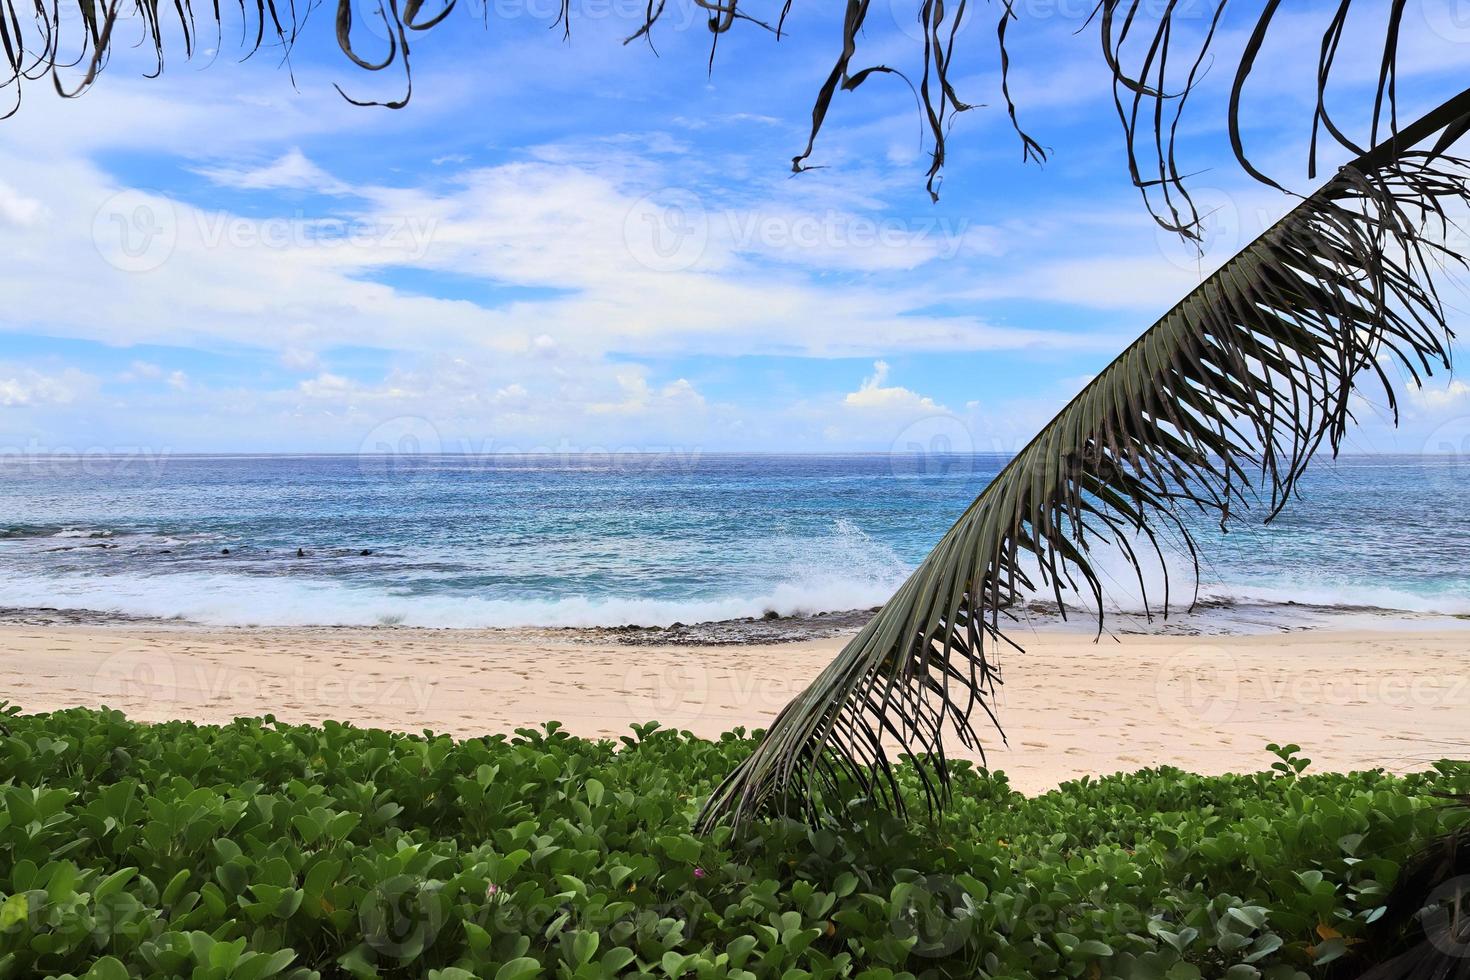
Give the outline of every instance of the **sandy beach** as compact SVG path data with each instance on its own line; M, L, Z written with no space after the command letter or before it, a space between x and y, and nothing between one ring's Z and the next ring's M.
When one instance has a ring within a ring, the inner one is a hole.
M10 702L30 712L107 704L141 720L190 719L208 723L267 713L291 722L348 721L359 725L470 736L558 720L577 734L593 737L624 735L630 723L654 720L710 737L737 726L761 727L836 653L842 638L750 646L630 646L568 632L389 629L221 629L158 627L0 626L0 682ZM1008 653L999 712L1010 744L991 739L990 761L1026 793L1039 792L1075 777L1168 764L1208 773L1264 768L1272 761L1263 748L1268 741L1299 742L1317 769L1416 769L1442 758L1470 754L1470 630L1306 631L1268 636L1133 636L1093 638L1071 632L1024 634L1025 654Z

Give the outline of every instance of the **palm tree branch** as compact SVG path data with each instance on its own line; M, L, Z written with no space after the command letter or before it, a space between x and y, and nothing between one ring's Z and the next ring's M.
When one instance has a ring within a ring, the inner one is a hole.
M1130 177L1161 226L1194 238L1203 219L1190 195L1177 158L1180 124L1223 32L1220 28L1233 0L1215 0L1213 6L1169 0L1097 0L1093 15L1113 84L1115 107L1124 133ZM154 76L163 71L165 51L176 31L184 57L193 57L200 20L213 21L218 37L225 17L218 0L202 13L187 0L173 0L171 7L156 0L0 0L0 90L9 90L11 103L0 107L0 119L18 110L23 83L50 75L57 91L68 98L88 90L106 65L119 25L135 24L155 57ZM966 0L910 0L917 30L917 85L906 71L888 64L861 65L860 56L873 0L845 0L834 68L815 94L807 143L792 159L793 171L808 170L834 98L880 77L900 80L914 92L930 153L927 188L937 199L952 124L972 106L956 91L956 73L970 68L956 58L962 29L983 15ZM447 24L459 1L449 0L425 16L423 0L334 0L335 41L350 64L371 74L396 67L403 75L403 95L378 102L342 95L357 105L407 106L413 92L409 36ZM1324 135L1355 154L1363 152L1328 110L1328 93L1350 12L1382 19L1382 45L1366 144L1378 143L1379 132L1397 132L1397 63L1405 5L1340 0L1322 30L1308 157L1308 175L1314 177ZM1263 48L1276 31L1279 0L1266 0L1238 57L1226 114L1233 153L1247 173L1275 187L1280 185L1254 164L1243 137L1242 105ZM268 46L287 58L317 2L297 7L293 0L240 0L241 48L247 57ZM794 0L689 0L707 16L711 70L720 37L740 24L752 24L781 38ZM1013 0L999 0L993 9L1000 95L1026 160L1045 161L1049 152L1021 126L1012 84L1014 64L1007 42L1014 24L1022 21ZM667 11L667 0L649 0L624 41L649 40ZM382 21L387 49L375 55L361 51L354 28L362 15ZM569 37L574 18L574 0L559 0L555 21ZM748 11L759 2L777 16L752 16ZM62 74L74 70L81 74L67 81ZM488 19L490 0L480 0ZM1450 142L1461 134L1446 130Z
M1050 592L1060 606L1090 605L1103 629L1106 590L1093 557L1098 546L1115 546L1136 575L1146 609L1170 613L1167 590L1160 605L1147 595L1145 567L1156 563L1169 587L1158 531L1167 526L1183 543L1198 582L1198 553L1185 511L1213 514L1223 526L1264 498L1268 521L1294 498L1298 481L1319 451L1338 452L1352 416L1350 399L1372 378L1394 404L1393 383L1379 359L1394 359L1412 383L1449 362L1449 330L1433 283L1441 260L1459 258L1435 240L1449 222L1446 205L1470 205L1467 161L1413 147L1470 115L1469 91L1362 155L1213 273L1124 350L1003 468L890 600L809 687L778 715L760 746L709 799L700 822L706 829L727 818L738 824L767 809L798 808L821 817L821 801L855 785L875 800L902 811L891 754L909 755L930 807L943 806L949 791L946 732L968 746L979 743L971 719L978 704L994 722L994 686L1001 681L995 655L1003 645L1016 647L1000 625L1035 588Z

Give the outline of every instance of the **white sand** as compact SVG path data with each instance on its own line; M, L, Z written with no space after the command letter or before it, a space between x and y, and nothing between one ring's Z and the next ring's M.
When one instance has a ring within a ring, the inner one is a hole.
M592 737L625 734L629 723L653 719L709 737L738 725L761 727L837 652L842 640L746 647L649 647L583 642L568 633L388 629L207 629L0 626L0 691L27 711L108 704L139 720L186 718L210 723L268 712L293 723L337 719L362 725L468 736L559 720L575 733ZM1470 758L1470 631L1318 631L1265 636L1092 638L1067 632L1018 635L1027 652L1007 654L999 714L1010 741L1006 748L989 728L992 767L1006 770L1017 787L1034 793L1073 777L1168 764L1208 773L1268 767L1267 741L1299 742L1318 770L1416 769L1442 757Z

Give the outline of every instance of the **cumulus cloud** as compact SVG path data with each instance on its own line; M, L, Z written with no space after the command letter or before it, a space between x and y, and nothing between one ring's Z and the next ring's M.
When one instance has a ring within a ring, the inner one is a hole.
M392 153L372 172L328 154L339 132L442 124L444 105L420 99L413 116L347 111L324 82L325 96L238 86L227 73L203 73L176 87L166 79L135 85L120 74L86 98L6 123L13 139L0 148L0 289L24 316L0 328L109 344L174 346L181 353L109 369L109 380L136 383L108 391L111 418L140 432L184 433L203 449L269 438L300 440L278 448L350 447L387 419L431 418L444 440L633 443L654 438L709 445L728 435L738 447L872 448L969 396L950 385L927 395L894 382L885 359L859 385L813 382L815 370L781 393L764 390L745 366L707 382L708 357L882 357L984 351L1037 351L1038 374L1075 377L1089 366L1078 353L1111 354L1199 280L1194 265L1162 262L1157 234L1130 198L1113 213L1081 214L1074 201L1023 199L1024 219L1005 220L1006 201L979 195L975 211L909 206L890 176L850 155L842 166L799 181L762 177L749 146L718 146L694 168L687 154L711 149L693 127L685 140L624 136L544 147L484 146L483 138L426 142L421 158ZM995 442L1026 436L1077 386L1036 394L1034 410L992 392L960 412L977 445L992 445L980 414L1009 426ZM1 404L37 406L84 399L95 385L42 366L0 372ZM225 382L187 357L191 350L251 359L253 369ZM908 112L850 135L870 161L874 132L913 144ZM1048 322L1009 300L1124 313ZM699 246L666 260L649 235L692 227ZM1423 412L1464 413L1464 384L1423 394ZM223 194L162 190L181 167L202 175ZM720 402L738 369L756 380L737 407ZM154 234L122 244L160 248L138 264L107 235ZM729 121L756 135L775 119L707 117L714 133ZM121 191L140 204L99 222ZM148 173L151 190L141 194L123 174ZM317 195L310 221L298 215L302 193ZM148 166L113 172L112 159L145 160ZM923 198L912 173L902 174L902 191ZM1076 98L1077 85L1058 85L1054 95ZM954 220L971 213L985 226Z
M8 369L0 365L0 407L63 405L71 403L96 387L96 378L74 369L67 369L58 374L45 374L30 368Z
M893 414L904 413L938 413L949 411L930 398L903 387L885 385L891 367L885 360L874 361L874 373L862 381L858 390L847 394L843 403L850 408L867 411L880 411Z
M676 407L686 410L702 410L706 405L704 398L687 379L679 378L655 390L643 374L629 370L618 373L616 380L622 391L623 397L616 401L595 402L588 406L588 411L595 415L620 414L640 414L663 408Z
M314 377L300 382L297 389L303 395L310 398L324 398L337 399L346 394L359 392L359 387L345 377L328 372L322 372ZM385 393L391 396L394 392L390 391Z
M1409 398L1414 405L1430 413L1436 413L1461 409L1470 409L1470 385L1463 381L1456 379L1441 385L1430 384L1423 388L1413 387L1408 388Z
M710 198L708 240L685 260L667 266L644 238L688 215L646 192L669 178L659 167L536 160L436 174L431 184L349 185L295 150L264 166L215 166L201 171L220 184L261 197L239 213L201 207L166 195L131 191L85 156L63 154L45 161L0 150L0 172L54 220L23 226L0 222L0 249L15 257L0 273L0 287L46 333L118 344L149 343L222 349L240 345L306 351L349 345L428 353L473 349L552 352L568 345L587 352L740 354L875 355L896 351L1075 348L1093 343L1088 337L990 324L974 313L932 312L937 294L922 281L829 281L824 273L847 268L900 271L925 263L948 239L920 228L872 243L853 233L856 219L821 202L805 214L786 202L731 213ZM390 286L400 270L523 291L511 303L476 302L445 291ZM338 196L343 205L307 221L274 192L305 189ZM787 238L767 244L769 227L796 232L810 224L819 232L813 248ZM291 370L314 370L318 365L306 360L287 362ZM652 226L636 220L648 210Z

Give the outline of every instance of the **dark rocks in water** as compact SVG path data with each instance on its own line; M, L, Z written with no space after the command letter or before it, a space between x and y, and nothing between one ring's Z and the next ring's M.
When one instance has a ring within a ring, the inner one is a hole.
M33 626L74 625L97 626L130 623L157 622L149 617L135 616L124 613L44 606L40 607L0 607L0 623Z
M761 619L768 621L781 619L780 614L774 610L766 610Z
M159 553L162 554L171 554L173 553L171 549L164 549Z
M360 556L364 557L371 556L374 552L370 549L364 549L360 551Z
M829 612L819 618L814 613L769 617L765 615L689 625L679 622L666 626L645 627L630 625L596 629L566 629L573 634L590 641L613 639L622 644L638 646L687 645L708 647L795 642L856 633L870 620L870 613L858 610Z
M229 548L222 548L221 551L221 555L229 555L231 552Z
M298 558L302 558L307 557L303 548L298 547L296 555Z

